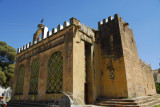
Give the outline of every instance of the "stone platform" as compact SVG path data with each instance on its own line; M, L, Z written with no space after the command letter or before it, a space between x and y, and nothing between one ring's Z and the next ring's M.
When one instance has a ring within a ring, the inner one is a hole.
M102 98L98 98L96 102L94 103L99 106L112 107L151 107L156 105L160 105L160 95L155 95L153 96L145 96L129 99L114 99Z

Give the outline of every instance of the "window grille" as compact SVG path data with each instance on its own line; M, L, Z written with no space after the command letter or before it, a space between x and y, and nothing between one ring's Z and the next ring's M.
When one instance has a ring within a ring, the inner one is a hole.
M22 65L19 70L18 73L17 81L16 86L16 90L15 94L18 95L22 95L23 93L24 79L25 72L25 68L24 65Z
M114 69L110 69L110 79L114 79L113 80L115 79L115 74Z
M33 61L33 62L31 66L31 72L30 83L29 94L37 94L38 92L38 81L39 69L39 65L38 60L37 60Z
M47 85L47 89L46 93L60 93L62 92L63 80L63 58L61 54L62 53L58 51L58 52L53 53L48 62L48 74Z

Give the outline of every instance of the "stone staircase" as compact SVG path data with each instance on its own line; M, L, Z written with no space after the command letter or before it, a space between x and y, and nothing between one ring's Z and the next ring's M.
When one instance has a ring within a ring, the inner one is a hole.
M160 95L156 95L152 96L145 96L129 99L114 99L102 98L98 98L95 103L95 104L99 106L110 107L151 107L155 105L160 105Z

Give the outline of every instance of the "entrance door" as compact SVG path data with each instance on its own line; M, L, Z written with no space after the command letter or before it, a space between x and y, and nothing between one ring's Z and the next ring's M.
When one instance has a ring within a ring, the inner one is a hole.
M90 84L89 80L91 69L91 45L87 43L85 43L85 103L88 104L89 102L89 96L90 96L89 92L90 88Z

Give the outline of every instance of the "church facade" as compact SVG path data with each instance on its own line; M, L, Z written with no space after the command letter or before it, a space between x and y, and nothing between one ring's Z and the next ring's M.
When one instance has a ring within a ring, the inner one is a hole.
M146 63L139 59L138 55L135 41L132 29L129 28L129 24L123 21L124 20L115 13L114 18L110 17L107 19L103 19L103 21L98 22L98 31L85 25L80 23L80 21L74 18L70 18L70 23L65 21L63 25L58 25L57 29L53 27L52 31L48 31L48 28L43 25L42 23L38 25L39 28L34 35L33 41L28 44L24 45L22 48L18 48L17 55L16 64L15 75L13 83L12 100L21 101L51 101L56 98L61 99L62 95L66 94L67 95L72 94L73 96L71 98L75 97L79 104L83 105L88 104L94 104L94 103L98 97L117 98L130 98L142 96L152 95L156 94L156 92L154 80L150 65L146 64Z

